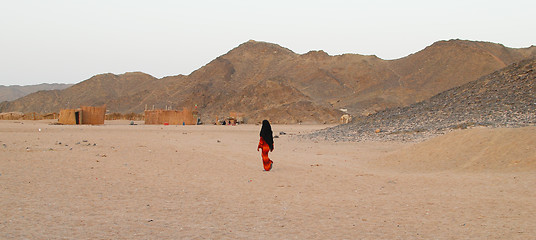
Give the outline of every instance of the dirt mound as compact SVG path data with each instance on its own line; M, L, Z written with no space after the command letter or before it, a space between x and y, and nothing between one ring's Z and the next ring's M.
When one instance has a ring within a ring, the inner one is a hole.
M426 172L449 171L464 171L471 172L492 171L503 172L526 171L536 171L536 127L525 127L523 128L498 128L494 129L486 128L477 128L452 132L412 146L389 155L381 159L377 162L378 166L405 172Z

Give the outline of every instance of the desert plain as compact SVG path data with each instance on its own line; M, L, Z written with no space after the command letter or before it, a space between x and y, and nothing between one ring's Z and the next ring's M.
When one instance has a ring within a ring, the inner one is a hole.
M256 151L259 138L260 125L217 126L213 125L187 126L131 125L126 121L108 121L102 126L73 126L51 125L53 120L37 121L0 121L0 239L532 239L536 238L536 127L512 128L478 128L459 130L416 142L333 142L312 140L299 136L331 125L273 125L275 148L269 155L274 162L273 171L263 171L260 153Z

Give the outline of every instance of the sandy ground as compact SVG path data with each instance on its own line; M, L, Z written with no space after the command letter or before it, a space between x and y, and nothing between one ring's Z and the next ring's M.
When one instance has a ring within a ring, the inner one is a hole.
M275 139L275 150L269 155L274 161L274 169L268 173L263 171L260 153L256 151L260 126L251 125L231 126L131 126L121 121L108 122L103 126L67 126L49 125L47 121L0 121L0 239L532 239L536 238L536 171L535 128L526 128L520 131L480 129L462 130L421 143L333 143L298 140L291 135L327 127L306 125L274 125L274 133L287 132ZM489 151L505 145L509 146L493 152Z

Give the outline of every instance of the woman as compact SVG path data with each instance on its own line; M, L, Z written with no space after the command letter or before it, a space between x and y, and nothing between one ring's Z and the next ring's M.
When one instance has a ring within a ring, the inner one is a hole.
M263 120L262 125L262 127L260 133L260 139L257 150L262 149L262 157L264 168L265 171L269 171L271 170L273 165L273 161L270 160L268 156L268 152L270 151L270 152L274 150L273 143L273 133L270 124L267 120Z

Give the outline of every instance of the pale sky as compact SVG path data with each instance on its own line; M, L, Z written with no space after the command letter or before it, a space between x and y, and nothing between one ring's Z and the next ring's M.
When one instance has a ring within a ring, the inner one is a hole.
M98 74L107 73L121 74L126 72L141 71L158 78L181 74L187 75L250 39L278 44L300 54L313 50L323 50L332 55L351 53L377 56L383 59L397 59L419 51L439 40L458 39L495 42L514 48L525 48L536 44L536 0L497 1L493 0L404 1L388 0L347 1L287 0L256 1L250 0L198 0L182 1L160 0L0 0L0 85L24 85L44 83L78 83Z

